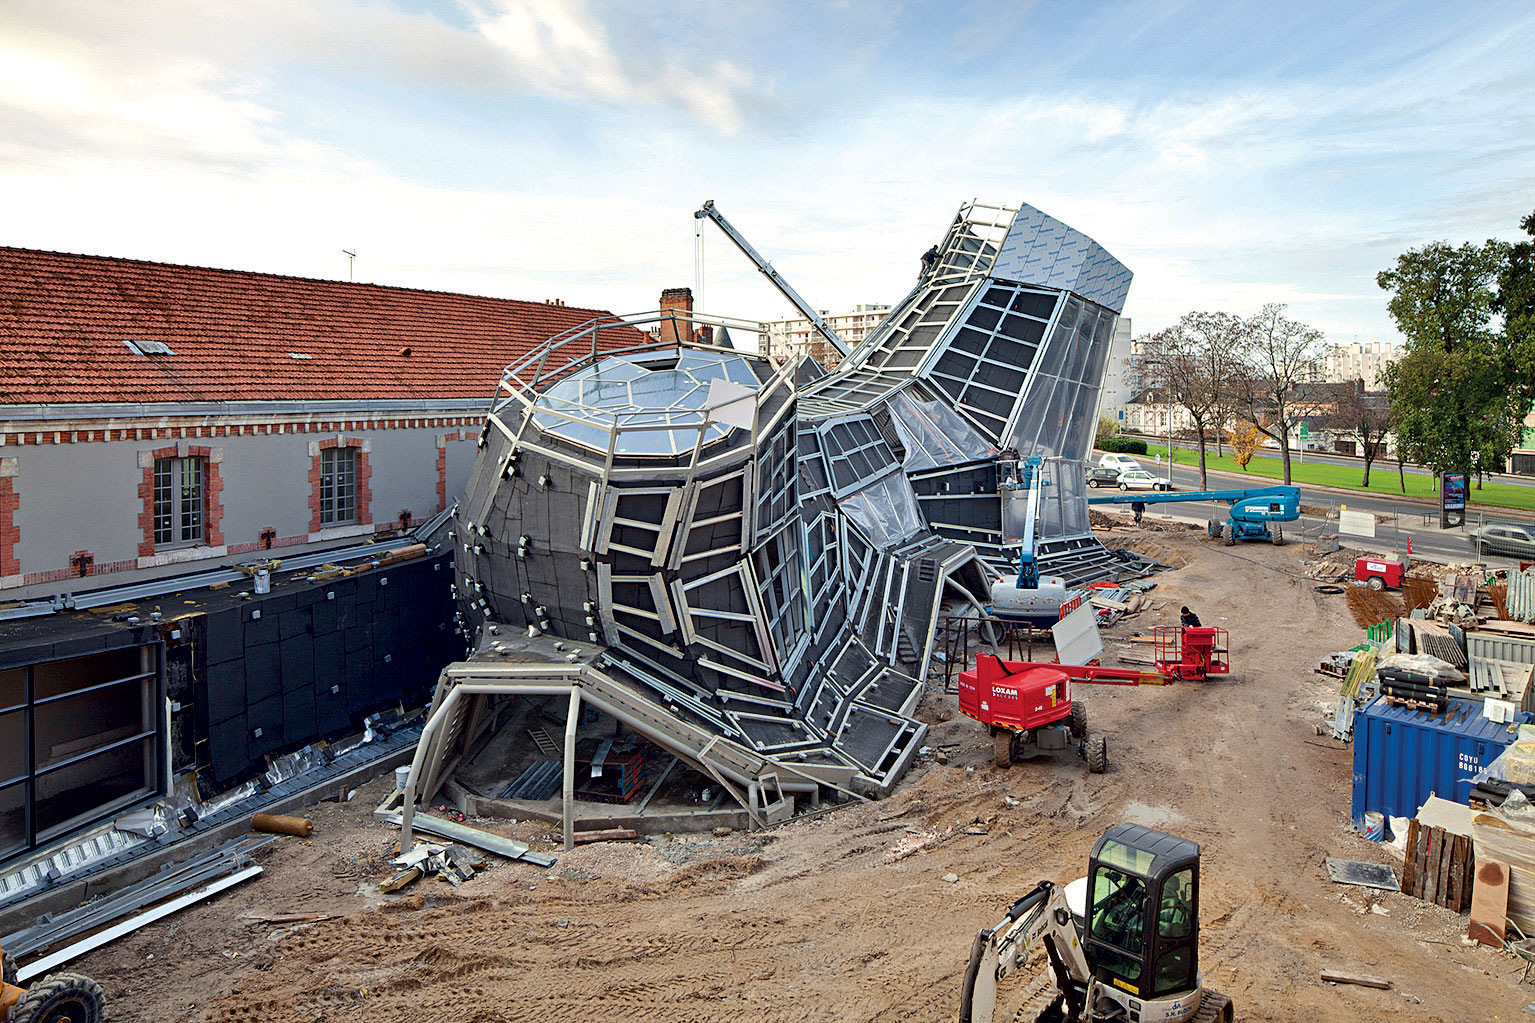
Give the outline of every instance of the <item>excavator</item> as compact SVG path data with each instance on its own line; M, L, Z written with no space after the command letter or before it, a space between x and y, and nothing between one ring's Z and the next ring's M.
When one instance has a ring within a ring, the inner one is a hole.
M1203 986L1198 966L1199 844L1140 825L1121 823L1105 832L1090 854L1088 876L1066 887L1044 880L1010 907L1000 922L976 935L961 990L960 1023L994 1023L998 1018L1031 1023L1231 1023L1234 1011L1229 997ZM1002 983L1043 946L1045 967L1014 999L1007 996Z

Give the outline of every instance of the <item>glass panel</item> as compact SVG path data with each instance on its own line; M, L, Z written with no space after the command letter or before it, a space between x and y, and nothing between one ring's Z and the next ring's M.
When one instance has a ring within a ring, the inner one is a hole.
M147 739L107 751L40 777L35 782L35 825L40 841L46 840L48 830L88 817L109 805L149 790L148 773L152 760L153 739Z
M1192 933L1194 912L1193 869L1189 868L1175 873L1164 882L1158 916L1158 934L1165 938L1185 938ZM1159 965L1159 978L1162 969Z
M1093 937L1132 954L1139 954L1144 946L1146 886L1142 878L1099 862L1094 873L1091 908L1090 929ZM1136 978L1140 974L1137 963Z
M154 482L154 527L156 544L168 544L173 542L173 499L171 459L159 459L155 461Z
M190 457L179 459L179 505L180 519L178 540L183 543L201 541L203 534L202 524L204 495L203 476L203 459Z
M26 699L25 691L26 669L22 668L0 670L0 708L21 705Z
M133 681L98 689L35 708L33 744L34 768L39 772L146 730L143 696L145 681Z
M130 647L95 654L85 657L43 663L33 666L34 700L43 700L93 686L137 675L144 671L140 648Z
M18 710L0 716L0 782L24 776L27 772L26 749L26 710Z
M26 847L29 839L26 828L25 804L26 796L25 792L26 786L24 782L0 789L0 859Z
M1193 964L1193 950L1185 945L1165 953L1159 958L1154 976L1153 997L1190 989L1194 987Z

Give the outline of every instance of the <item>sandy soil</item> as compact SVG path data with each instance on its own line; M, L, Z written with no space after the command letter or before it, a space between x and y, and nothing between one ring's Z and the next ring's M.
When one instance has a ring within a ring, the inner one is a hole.
M283 839L264 850L262 877L78 961L107 990L114 1021L430 1021L436 1023L513 1020L819 1021L956 1019L960 980L973 935L1042 877L1065 882L1082 874L1092 842L1109 824L1134 819L1198 840L1203 847L1201 963L1206 983L1233 996L1239 1021L1484 1020L1519 1018L1535 987L1518 983L1522 967L1509 953L1461 945L1466 918L1407 897L1330 884L1322 861L1326 855L1390 862L1388 853L1349 828L1351 753L1313 730L1336 684L1311 672L1321 656L1359 639L1340 597L1317 596L1301 573L1299 545L1219 547L1193 533L1163 532L1145 539L1181 555L1185 568L1159 576L1160 621L1172 623L1181 602L1232 633L1234 674L1205 684L1088 690L1092 728L1109 734L1112 768L1094 777L1074 755L997 769L982 728L952 712L952 697L930 700L932 743L951 755L914 771L893 797L752 835L677 837L577 849L550 870L503 862L456 890L432 880L393 897L377 894L398 831L370 820L386 782L369 785L351 804L320 804L312 840ZM1317 978L1324 967L1376 974L1392 980L1392 990L1330 986ZM336 913L329 921L281 928L250 919L248 913ZM932 833L978 821L984 826L902 859L895 855ZM1111 629L1111 637L1159 623L1145 614ZM503 831L529 839L546 831L526 823Z

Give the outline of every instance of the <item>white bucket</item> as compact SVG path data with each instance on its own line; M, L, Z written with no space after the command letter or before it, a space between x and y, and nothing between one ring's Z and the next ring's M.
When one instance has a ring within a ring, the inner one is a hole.
M1364 815L1364 836L1371 841L1380 842L1385 840L1385 819L1382 813L1368 810Z
M257 594L266 594L270 592L270 571L265 568L257 569L254 575L254 592Z
M395 768L395 787L402 791L406 788L409 778L411 768L410 765L403 765Z

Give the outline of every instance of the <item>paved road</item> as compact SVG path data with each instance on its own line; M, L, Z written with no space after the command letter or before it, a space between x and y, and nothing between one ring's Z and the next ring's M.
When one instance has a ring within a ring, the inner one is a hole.
M1303 487L1301 491L1302 508L1323 508L1332 513L1324 531L1336 532L1336 511L1340 505L1390 519L1377 524L1377 534L1373 542L1361 537L1350 545L1385 551L1405 549L1409 540L1413 552L1427 559L1452 563L1481 560L1495 567L1517 567L1515 559L1490 556L1478 559L1466 532L1478 524L1478 512L1469 512L1464 530L1440 530L1437 509L1425 504L1394 500L1383 496L1346 494L1333 491ZM1224 516L1222 502L1207 504L1170 504L1152 508L1195 520ZM1273 486L1272 481L1260 480L1245 481L1228 475L1210 473L1209 489ZM1174 465L1172 479L1176 490L1195 491L1200 490L1198 469ZM1303 514L1300 523L1286 525L1286 534L1304 533L1318 534L1324 530L1323 516ZM1088 489L1089 495L1107 496L1109 491ZM1148 464L1147 469L1156 473L1159 467ZM1488 514L1491 522L1499 517Z

